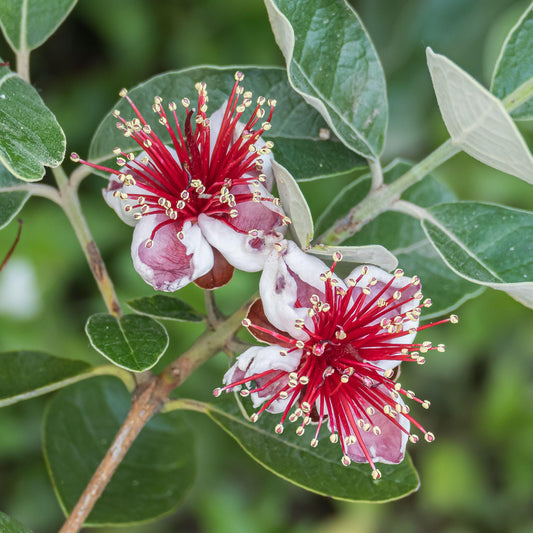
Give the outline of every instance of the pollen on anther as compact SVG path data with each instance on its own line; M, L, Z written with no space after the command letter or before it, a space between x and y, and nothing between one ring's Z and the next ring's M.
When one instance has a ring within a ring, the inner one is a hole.
M147 241L146 239L145 246L147 248L151 248L153 245L153 240L149 239Z
M382 475L379 469L374 469L371 474L373 479L376 480L380 479Z
M247 328L251 326L252 322L247 318L244 318L242 321L242 325Z
M220 388L216 388L213 390L213 394L215 397L219 397L221 395L222 389Z
M450 321L453 325L454 324L458 323L459 320L457 315L451 315L450 317Z
M318 445L318 439L314 438L313 438L310 443L310 446L314 448L316 448Z
M342 464L345 466L349 466L351 463L351 459L346 455L344 455L341 460Z
M433 433L429 432L428 432L424 435L424 439L428 442L433 442L435 439L435 435Z
M416 434L411 434L409 437L409 441L414 444L418 442L419 438Z
M253 413L250 417L250 421L253 423L257 422L258 418L258 414L257 413Z
M280 423L278 424L277 424L274 431L278 434L282 434L284 430L284 426Z
M80 158L78 154L74 152L72 152L70 157L71 161L75 162L79 162Z

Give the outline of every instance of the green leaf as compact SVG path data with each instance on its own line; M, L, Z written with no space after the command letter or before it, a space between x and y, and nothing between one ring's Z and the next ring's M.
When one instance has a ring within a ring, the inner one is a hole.
M438 204L428 209L430 218L424 219L422 224L427 236L448 266L458 274L471 282L507 292L516 300L533 309L533 213L488 203L468 202Z
M137 315L126 315L118 319L109 314L100 313L90 316L86 325L86 332L93 347L105 357L118 366L134 372L142 372L151 368L155 365L167 349L169 341L168 334L163 326L150 317Z
M186 302L174 297L166 295L156 294L156 295L129 300L127 303L130 308L138 313L156 318L188 322L200 322L204 321L205 317Z
M394 270L398 266L398 261L394 255L381 245L349 246L333 246L318 244L306 250L308 252L319 257L324 260L331 260L333 255L337 251L343 255L342 264L360 265L365 264L375 265L385 270L390 271Z
M491 86L491 90L494 95L503 100L516 90L525 90L529 88L525 97L525 102L512 112L511 116L516 120L527 120L533 119L533 2L526 10L520 19L507 35L495 67Z
M11 173L0 163L0 229L8 225L23 207L30 195L28 192L21 191L7 192L6 189L20 184L20 181L13 177Z
M6 67L0 67L0 160L15 177L27 181L38 181L44 176L45 170L44 166L57 167L63 160L65 153L66 141L64 133L52 112L46 107L38 93L35 89Z
M366 166L365 160L354 155L337 140L324 139L324 131L328 130L328 126L318 112L308 105L289 85L284 69L267 67L244 67L245 78L241 85L247 90L253 91L254 97L261 95L278 100L271 122L272 126L265 137L275 142L273 153L277 158L277 144L283 145L280 153L284 166L299 179L308 180L349 171L355 167ZM178 103L186 96L194 103L198 96L194 84L202 80L206 83L209 96L208 116L222 106L229 96L233 86L236 67L200 67L168 72L154 77L129 91L129 95L158 136L166 143L171 142L168 132L159 123L152 110L154 96L160 96L167 102L174 101ZM116 129L116 120L110 113L99 126L92 140L89 152L89 160L115 167L113 149L117 146L128 152L140 152L139 146L130 138L125 138L120 130ZM127 102L122 99L115 106L125 118L132 118L134 114ZM180 121L185 120L184 106L178 105L177 114ZM300 176L299 165L302 159L307 159L307 164ZM247 120L250 110L242 116ZM285 139L291 139L291 143L285 145ZM106 178L106 173L97 172ZM335 155L335 161L330 160Z
M421 278L424 296L431 299L433 304L429 310L425 310L422 316L424 320L451 312L465 301L480 294L483 289L455 274L441 259L425 235L418 220L403 213L385 212L366 225L357 233L342 244L349 245L371 245L378 242L396 256L400 267L409 275L417 275ZM370 187L371 177L369 173L343 189L325 211L316 226L323 232L337 219L347 214L350 209L365 197ZM423 207L455 200L455 196L447 187L430 175L422 181L410 188L402 195L403 199ZM411 168L412 164L402 160L396 160L384 169L384 183L391 183Z
M307 202L296 181L286 169L274 161L272 165L273 172L282 206L285 211L291 220L290 229L296 241L300 248L306 249L309 245L313 237L313 219Z
M299 437L292 431L286 431L280 435L274 432L274 427L279 421L279 415L263 414L254 425L243 417L243 413L232 395L228 397L217 399L216 403L208 405L206 412L216 423L238 442L241 447L255 460L270 471L288 481L308 490L340 500L382 502L400 498L417 490L419 483L418 477L409 458L398 465L378 464L383 477L377 481L372 480L370 465L353 463L348 468L342 465L340 444L334 445L326 438L321 441L317 448L310 447L310 435Z
M12 352L0 353L0 407L37 396L65 386L84 378L85 373L90 375L92 368L88 363L60 358L45 353L33 351Z
M336 177L367 166L366 160L354 152L348 149L338 140L327 141L323 140L308 140L277 137L275 141L275 147L274 152L276 161L286 168L293 170L296 181L301 182L313 181L319 179Z
M503 103L468 74L444 56L434 53L428 47L427 52L428 65L441 114L454 144L476 159L487 165L520 178L533 185L533 157L523 137L504 107Z
M3 533L32 533L32 531L24 526L19 522L0 511L0 531Z
M29 52L44 43L55 31L72 10L77 0L48 0L44 3L40 0L9 0L0 2L0 26L7 41L15 52Z
M191 487L195 474L194 447L194 435L180 412L174 412L162 415L156 415L143 429L133 444L89 516L85 525L126 525L154 520L173 511ZM45 414L43 437L44 455L57 497L65 514L70 513L106 452L125 418L131 405L131 398L121 381L110 377L100 377L80 383L59 392L51 401Z
M344 144L364 157L376 160L383 147L388 118L388 111L385 80L383 70L374 47L367 32L353 8L345 0L265 0L266 5L275 38L286 60L289 80L294 89L302 95L306 101L320 112L330 127Z

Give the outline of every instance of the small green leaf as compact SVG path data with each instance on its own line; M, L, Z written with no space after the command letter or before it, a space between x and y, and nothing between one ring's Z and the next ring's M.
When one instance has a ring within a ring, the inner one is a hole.
M353 8L345 0L265 0L266 5L274 35L286 61L289 80L294 89L302 95L305 100L319 111L333 131L345 145L366 158L376 159L383 147L388 117L388 111L385 80L383 70L374 47L367 32Z
M142 372L151 368L155 365L167 349L169 341L168 334L163 326L153 319L147 316L133 315L126 315L118 319L109 314L99 313L91 316L88 320L86 326L86 332L93 347L105 357L118 366L134 372Z
M3 533L32 533L32 531L24 526L19 522L0 511L0 531Z
M450 268L459 275L472 282L504 291L523 304L533 308L533 213L492 204L473 202L458 202L437 205L427 209L431 218L424 219L422 224L428 238Z
M327 438L323 438L317 448L312 448L309 443L311 436L298 437L294 431L287 431L280 435L274 432L274 427L279 421L279 416L266 413L254 424L245 419L233 395L225 398L219 398L215 403L208 406L207 413L216 423L238 442L241 447L255 460L270 471L288 481L308 490L340 500L382 502L401 498L417 490L419 483L418 477L409 458L398 465L378 464L383 477L377 481L372 480L370 465L353 463L348 467L343 466L341 462L342 451L339 444L332 445Z
M533 184L533 157L520 132L504 107L503 103L468 74L444 56L434 53L428 47L427 52L428 65L441 114L452 139L452 143L483 163Z
M268 67L245 67L240 69L246 74L241 86L253 92L254 97L261 95L276 99L277 103L271 122L272 128L263 136L274 142L273 156L278 157L278 145L280 152L280 159L285 167L299 179L307 180L347 172L355 167L367 166L362 158L356 156L339 141L327 139L329 128L319 113L305 102L288 84L285 69ZM171 143L167 130L159 124L152 110L154 96L162 96L164 103L179 102L186 96L194 103L198 95L194 84L200 81L206 82L209 96L208 116L224 104L231 92L237 67L200 67L166 73L156 76L132 89L128 93L131 98L159 137L166 143ZM96 161L111 167L115 166L113 150L118 145L126 152L140 152L140 147L130 138L125 138L122 132L116 128L116 120L110 112L99 126L92 140L89 155L90 161ZM125 117L133 117L133 110L122 98L115 107ZM183 121L185 117L183 106L179 105L177 110L178 120ZM300 174L300 166L303 158L307 162ZM242 116L242 120L248 120L250 111ZM105 173L97 172L105 177Z
M127 303L130 308L138 313L157 318L180 321L191 322L201 322L206 318L187 303L174 297L166 295L156 294L156 295L129 300Z
M424 320L451 312L465 301L478 295L483 289L457 275L442 261L425 235L418 220L403 213L384 212L343 243L345 245L359 246L364 245L370 246L377 242L392 252L397 259L400 267L410 276L416 275L421 278L423 295L433 301L433 306L421 315ZM339 218L347 214L350 209L364 198L370 188L371 177L368 173L342 190L324 212L317 223L317 228L324 231ZM409 189L402 195L403 199L423 207L455 200L455 196L448 188L430 175L422 181ZM391 183L411 168L411 164L402 160L396 160L384 169L384 183Z
M533 119L533 2L526 10L518 22L510 31L502 47L494 72L491 86L491 90L494 95L503 100L516 90L529 88L529 98L510 114L516 120L527 120Z
M27 181L38 181L44 176L45 170L44 166L57 167L63 160L65 153L66 141L64 133L52 112L46 107L38 93L35 89L6 67L0 67L0 160L15 177Z
M91 366L84 362L59 358L45 353L32 351L10 352L0 353L0 407L40 395L70 384L83 378L84 374L90 374Z
M46 0L46 4L40 0L9 0L0 2L0 26L7 41L15 52L29 52L44 43L55 31L72 10L77 0Z
M291 220L290 228L295 240L300 247L304 249L308 247L313 237L313 219L307 202L296 181L287 170L275 161L271 164L282 206L284 210Z
M326 178L336 177L367 166L366 160L354 152L348 149L339 141L297 139L277 137L275 141L274 155L277 162L292 172L296 181L303 182Z
M7 191L9 188L20 184L20 181L13 177L11 173L0 163L0 229L8 225L23 207L30 195L28 192L21 191L9 192Z
M191 487L195 474L194 447L194 435L180 412L174 412L162 415L156 415L143 429L133 444L89 516L85 525L126 525L154 520L173 511ZM100 377L80 383L59 392L51 401L45 414L43 437L43 446L46 463L60 504L65 514L70 513L113 440L131 406L131 398L121 381L111 377Z

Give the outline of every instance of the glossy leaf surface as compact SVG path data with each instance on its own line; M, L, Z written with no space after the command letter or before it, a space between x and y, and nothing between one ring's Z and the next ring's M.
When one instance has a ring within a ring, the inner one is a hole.
M320 112L336 135L350 148L364 157L375 159L382 150L388 118L388 111L385 80L382 66L369 36L352 6L343 0L265 0L274 35L287 63L287 71L291 85L303 96L306 101Z
M337 499L352 501L387 501L400 498L416 490L419 484L418 476L408 457L398 465L378 464L383 477L374 482L369 464L352 463L349 467L342 466L341 459L342 454L340 445L330 443L328 438L324 436L316 449L310 446L311 431L300 437L288 428L280 435L274 432L274 428L279 421L281 415L263 414L256 423L251 423L244 417L233 395L219 398L208 407L207 414L231 436L232 436L249 455L267 469L286 480L308 490Z
M493 204L473 202L444 203L429 208L431 218L423 220L423 226L426 234L444 260L453 270L466 279L476 283L506 292L518 301L533 309L533 213Z
M89 372L91 367L88 363L60 358L45 353L32 351L18 351L12 352L0 353L0 406L7 405L42 394L69 384L80 379L80 376Z
M128 94L157 134L166 142L170 143L170 138L165 128L158 124L158 117L152 110L154 96L161 96L165 105L172 101L179 104L177 110L178 117L182 124L185 117L184 109L180 102L185 96L194 104L197 100L197 92L194 85L203 80L207 85L209 100L208 116L224 104L233 89L235 71L240 70L246 74L241 86L253 92L253 100L260 95L276 99L277 103L271 122L272 128L263 136L274 142L273 154L276 158L276 144L282 144L288 138L292 142L284 145L281 152L281 160L286 168L298 179L308 180L348 171L353 168L364 166L365 161L346 148L337 140L321 139L323 131L329 128L319 113L306 103L290 86L283 69L268 67L199 67L169 72L154 77L130 90ZM89 153L90 159L114 166L113 150L117 145L125 151L141 151L132 139L125 138L120 130L115 127L116 120L110 113L99 126L93 138ZM121 100L116 107L124 118L131 118L135 115L127 103ZM300 173L300 163L303 158L308 162ZM324 147L317 150L317 144ZM250 116L245 113L243 120Z
M191 487L195 473L193 435L181 412L173 412L152 418L136 439L89 516L87 525L125 525L157 519L173 511ZM46 462L61 507L67 513L71 511L112 442L130 407L131 397L120 380L110 377L99 377L82 382L61 391L52 399L45 414L44 429L44 450Z
M145 315L151 316L157 318L188 322L201 322L206 318L187 303L177 298L167 295L157 294L152 296L138 298L130 300L127 303L130 308L136 312Z
M43 0L7 0L0 2L0 26L12 49L19 52L28 52L38 47L49 38L68 15L78 0Z
M504 43L494 71L491 90L497 97L503 100L518 89L523 90L528 89L529 98L521 105L510 114L515 119L533 119L533 2L526 10L518 22L510 31Z
M65 154L66 141L65 136L54 115L46 106L35 88L25 82L16 74L10 71L8 67L0 67L0 160L15 177L27 181L36 181L41 179L45 172L45 166L56 167L62 162Z
M100 353L117 366L136 372L141 372L152 368L157 362L167 349L169 341L168 334L163 326L150 317L130 314L118 319L109 314L99 313L91 316L86 325L86 332L93 347Z

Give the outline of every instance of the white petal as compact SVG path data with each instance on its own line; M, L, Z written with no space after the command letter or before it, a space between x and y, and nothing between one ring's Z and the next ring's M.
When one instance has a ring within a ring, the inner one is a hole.
M267 257L260 281L260 293L266 317L277 328L288 333L293 339L306 340L310 337L304 331L295 327L296 320L304 320L307 326L311 326L310 319L307 315L307 308L297 308L296 303L298 296L298 288L296 280L289 271L283 257L283 253L275 250Z
M255 272L259 271L263 268L266 258L273 249L274 244L280 241L282 237L281 235L266 234L264 231L259 230L257 236L251 236L246 233L242 233L237 231L225 222L201 213L198 218L198 222L203 234L207 240L213 247L217 248L231 265L238 269L249 272Z
M203 237L199 227L187 221L182 228L183 238L180 242L176 235L177 225L172 223L160 228L156 233L153 240L153 244L149 249L144 245L151 236L152 232L156 226L167 219L164 215L143 216L134 231L131 250L134 266L137 271L145 281L156 289L168 292L176 291L195 279L207 273L213 267L214 261L211 247Z
M250 348L238 357L236 362L226 373L223 379L224 385L229 385L233 382L243 379L251 377L269 370L280 370L289 373L297 368L300 362L302 354L302 350L295 350L290 352L285 355L281 355L281 352L287 353L286 349L276 345L264 347L257 346ZM270 399L284 386L288 380L288 375L275 383L271 386L260 393L251 393L250 396L255 409ZM290 399L276 399L267 409L270 413L278 413L284 411ZM272 378L267 376L256 380L256 386L260 386ZM247 388L251 388L251 384L247 384ZM235 390L241 390L239 385Z

